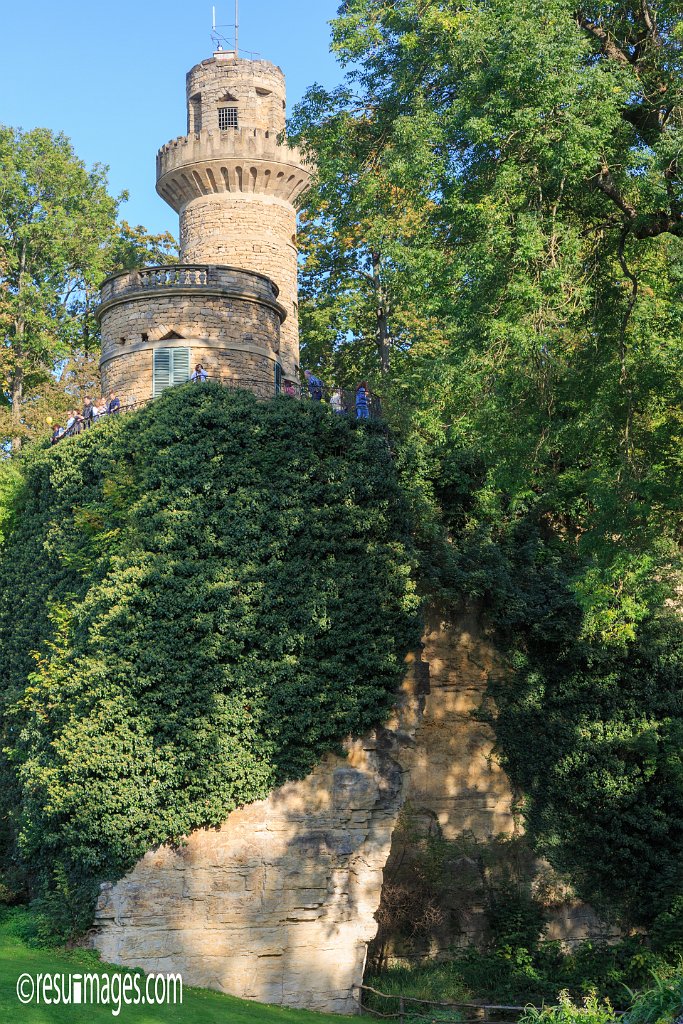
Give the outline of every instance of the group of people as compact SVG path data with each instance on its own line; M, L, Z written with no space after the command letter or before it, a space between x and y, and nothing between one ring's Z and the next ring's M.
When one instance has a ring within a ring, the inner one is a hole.
M82 410L72 409L67 411L66 425L55 424L52 435L52 443L54 444L65 436L72 436L92 426L94 422L107 415L119 414L121 407L121 401L113 390L108 397L102 396L98 403L94 403L90 397L86 395Z
M105 416L120 413L122 403L116 393L111 391L108 398L104 395L96 404L89 396L85 398L82 410L72 409L67 411L66 425L55 424L51 438L53 445L62 438L80 433ZM371 419L371 405L372 397L366 382L362 382L350 393L338 387L333 388L329 394L329 404L335 413L347 415L351 414L360 419ZM322 401L327 390L325 383L307 369L305 375L309 397L314 401ZM190 377L190 382L199 383L207 381L208 374L202 363L197 363ZM282 393L296 398L300 390L293 381L285 379L282 383Z
M333 388L330 394L329 403L335 413L347 415L351 412L355 412L356 419L369 419L371 415L371 395L366 382L360 382L355 390L355 402L351 403L345 397L344 390L338 387ZM309 396L313 401L322 401L326 388L324 382L309 370L305 370L305 375ZM285 393L288 393L285 386Z

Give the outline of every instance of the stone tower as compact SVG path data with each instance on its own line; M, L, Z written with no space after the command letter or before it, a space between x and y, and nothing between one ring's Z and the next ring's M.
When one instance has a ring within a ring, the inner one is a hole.
M213 376L238 382L264 396L278 389L280 378L298 380L299 358L297 295L296 200L309 184L310 172L301 155L284 141L286 94L283 71L269 62L241 59L233 51L218 51L187 74L187 134L164 145L157 155L157 192L180 216L180 267L153 268L116 275L103 284L99 312L103 342L101 365L104 390L117 390L130 401L143 401L169 384L182 381L199 360Z

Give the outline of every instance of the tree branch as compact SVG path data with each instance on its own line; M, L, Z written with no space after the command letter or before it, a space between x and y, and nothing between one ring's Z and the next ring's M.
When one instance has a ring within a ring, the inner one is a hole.
M604 194L632 221L637 217L637 210L622 197L613 180L608 167L604 164L591 181Z
M578 25L590 34L601 44L602 52L608 57L624 65L633 65L634 59L621 49L609 32L596 23L592 21L578 10L575 16Z

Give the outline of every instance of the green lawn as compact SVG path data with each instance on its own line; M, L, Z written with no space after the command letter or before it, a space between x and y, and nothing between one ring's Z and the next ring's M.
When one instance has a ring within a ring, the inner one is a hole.
M103 965L94 953L87 951L66 951L41 948L26 937L30 922L30 916L24 911L11 911L0 918L0 1022L18 1024L99 1024L115 1021L133 1024L159 1024L166 1021L175 1024L340 1024L340 1016L285 1009L247 1002L206 990L184 989L182 1006L145 1007L141 1006L123 1006L119 1015L114 1017L110 1006L53 1006L21 1005L16 993L17 980L25 973L35 976L39 974L113 973L130 974L134 973Z

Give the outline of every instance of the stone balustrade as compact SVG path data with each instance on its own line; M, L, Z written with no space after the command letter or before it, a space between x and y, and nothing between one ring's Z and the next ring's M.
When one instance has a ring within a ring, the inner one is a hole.
M137 295L170 290L182 291L204 289L213 293L222 292L229 296L242 296L270 304L276 302L279 292L277 286L264 275L225 266L198 264L177 264L122 272L107 279L101 286L99 313L112 303Z

